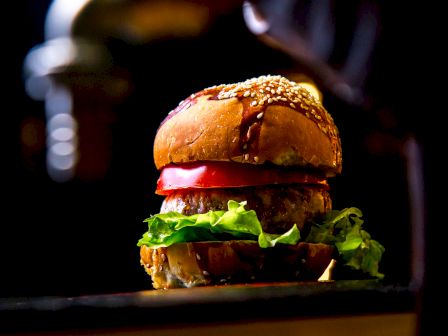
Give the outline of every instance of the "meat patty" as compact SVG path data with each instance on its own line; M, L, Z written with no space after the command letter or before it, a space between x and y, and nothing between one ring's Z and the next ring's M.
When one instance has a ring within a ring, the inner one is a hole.
M227 200L247 201L246 209L255 209L264 231L271 233L283 233L291 228L294 223L304 234L308 231L310 220L319 217L331 210L332 204L329 192L323 188L298 185L274 185L272 186L264 186L218 189L191 189L175 192L166 197L161 206L161 213L175 211L187 215L199 213L205 213L211 210L227 210Z

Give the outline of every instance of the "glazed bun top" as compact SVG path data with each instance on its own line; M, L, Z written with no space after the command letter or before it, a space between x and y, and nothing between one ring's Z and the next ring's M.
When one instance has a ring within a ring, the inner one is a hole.
M158 129L154 143L154 157L156 168L160 169L171 163L178 164L199 161L230 161L257 165L269 163L280 166L296 166L316 169L328 176L333 176L341 172L342 164L341 144L338 130L332 118L320 102L302 86L281 76L263 76L238 83L211 87L193 94L180 103L178 107L169 113Z

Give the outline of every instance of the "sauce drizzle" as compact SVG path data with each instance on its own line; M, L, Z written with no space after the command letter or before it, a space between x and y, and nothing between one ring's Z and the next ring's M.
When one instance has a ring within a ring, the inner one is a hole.
M258 144L259 135L264 116L264 112L269 105L277 105L286 106L305 116L316 124L319 128L330 140L336 154L334 165L338 164L342 161L341 146L337 129L331 116L322 105L306 88L295 82L280 76L267 75L254 78L242 82L231 84L223 84L207 88L191 95L183 101L173 110L169 113L160 126L175 115L184 111L196 103L197 99L202 96L209 96L209 100L219 100L236 98L242 102L243 108L242 121L240 131L239 153L233 154L242 154L244 161L253 161L257 162Z

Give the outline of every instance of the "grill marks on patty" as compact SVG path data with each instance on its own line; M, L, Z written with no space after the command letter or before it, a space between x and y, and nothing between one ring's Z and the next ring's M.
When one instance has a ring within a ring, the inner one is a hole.
M283 233L291 228L294 223L304 234L308 231L310 221L331 210L331 199L328 191L318 187L298 185L276 185L274 186L244 187L240 188L205 189L191 189L175 192L166 197L161 208L161 213L175 211L187 215L199 213L205 213L211 210L227 210L227 200L247 201L246 209L255 210L264 230L270 233Z

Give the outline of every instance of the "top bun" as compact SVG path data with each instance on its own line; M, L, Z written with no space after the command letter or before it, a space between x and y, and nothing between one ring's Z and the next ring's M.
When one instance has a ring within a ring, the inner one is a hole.
M229 161L252 164L270 163L280 166L297 166L317 169L327 176L333 176L341 172L342 165L341 144L338 131L330 115L318 100L299 84L280 76L263 76L238 83L211 87L193 94L179 104L177 108L170 112L158 129L154 144L154 157L156 168L160 169L171 163L185 163L199 161Z

